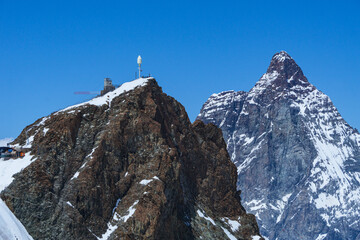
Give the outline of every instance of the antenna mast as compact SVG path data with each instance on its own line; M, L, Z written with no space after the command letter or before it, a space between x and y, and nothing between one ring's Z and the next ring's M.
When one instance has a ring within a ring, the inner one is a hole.
M140 55L139 55L137 59L137 63L139 67L139 78L141 78L141 69L142 59Z

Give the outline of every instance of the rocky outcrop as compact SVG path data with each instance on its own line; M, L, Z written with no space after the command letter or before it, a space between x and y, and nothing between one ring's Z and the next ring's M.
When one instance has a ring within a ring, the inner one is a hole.
M311 240L334 239L360 239L360 223L358 218L360 211L360 134L347 124L327 96L310 84L299 66L285 51L274 55L267 71L249 92L238 92L230 91L212 95L204 105L198 118L206 123L213 123L221 128L232 160L238 168L238 187L243 190L243 204L246 210L256 215L262 235L270 239L306 239Z
M236 168L229 158L221 131L212 124L207 124L197 121L191 124L183 106L174 99L164 94L153 78L139 79L101 97L84 104L77 105L52 114L25 128L13 144L29 147L34 158L32 163L20 173L14 176L15 180L0 194L2 198L35 239L242 239L260 239L258 228L254 216L246 213L240 202L239 192L236 191Z

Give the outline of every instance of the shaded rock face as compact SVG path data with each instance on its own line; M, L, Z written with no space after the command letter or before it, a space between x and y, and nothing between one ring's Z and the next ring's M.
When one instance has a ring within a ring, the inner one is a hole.
M203 106L197 119L214 124L222 129L231 159L237 167L238 174L238 188L242 189L243 204L246 210L256 215L262 235L270 239L360 239L360 172L360 134L346 123L328 97L310 84L300 68L286 52L281 52L274 55L267 71L249 92L238 92L230 91L212 95Z
M146 85L120 95L103 106L85 105L66 109L39 120L25 129L13 144L26 145L28 135L32 143L33 163L15 176L15 180L0 194L2 198L35 239L226 239L232 237L238 239L260 239L257 224L253 215L246 213L240 202L239 192L236 191L236 168L229 158L221 131L212 124L206 125L199 120L191 124L183 106L162 92L154 79L150 78Z

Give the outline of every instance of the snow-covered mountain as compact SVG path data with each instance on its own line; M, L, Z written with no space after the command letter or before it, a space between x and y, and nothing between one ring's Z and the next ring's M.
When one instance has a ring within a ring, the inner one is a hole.
M243 190L242 197L245 208L256 215L262 234L269 239L307 239L311 240L332 239L360 239L360 136L357 130L348 125L334 106L329 97L310 84L300 68L286 52L283 51L274 55L267 71L249 92L228 91L212 95L203 106L197 119L213 123L222 129L229 153L238 170L238 187Z

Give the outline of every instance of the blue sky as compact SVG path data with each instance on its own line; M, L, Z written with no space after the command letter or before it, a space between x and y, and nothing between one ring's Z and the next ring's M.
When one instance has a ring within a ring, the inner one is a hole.
M184 105L193 121L204 103L211 94L226 90L249 90L266 70L273 54L281 50L287 51L301 67L311 83L330 97L346 121L354 127L360 128L360 79L359 75L360 59L360 3L356 1L97 1L90 0L86 1L12 1L0 0L0 77L2 92L0 97L3 108L0 120L0 138L16 137L24 127L41 117L63 108L89 99L89 96L74 95L74 91L97 91L103 89L103 77L111 77L116 84L133 80L136 67L137 54L142 54L144 74L151 73L166 93L174 97Z

